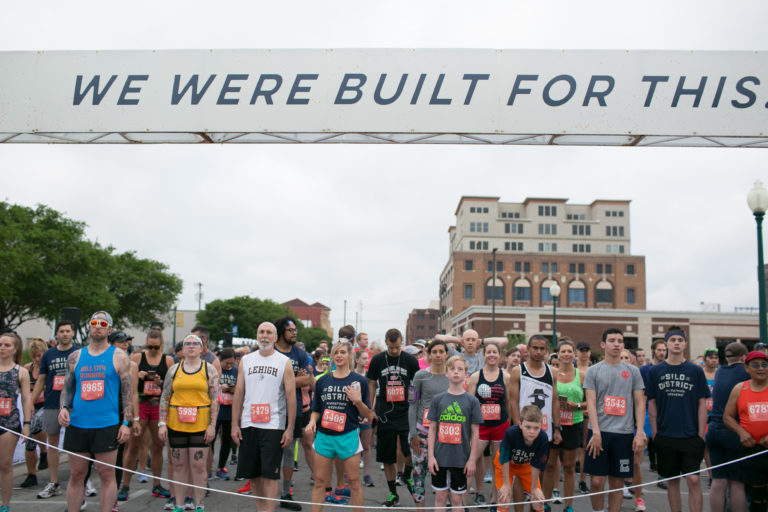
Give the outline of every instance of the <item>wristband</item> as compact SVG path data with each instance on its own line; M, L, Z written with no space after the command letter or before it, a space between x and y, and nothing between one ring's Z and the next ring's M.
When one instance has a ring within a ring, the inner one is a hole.
M122 423L123 426L131 426L130 422L128 420L124 420Z
M31 423L31 421L24 421L23 424L26 425L30 425Z
M141 418L137 416L138 417L135 417L133 418L133 422L139 422Z
M164 421L158 421L157 425L159 426L157 427L166 426L167 426L167 423Z

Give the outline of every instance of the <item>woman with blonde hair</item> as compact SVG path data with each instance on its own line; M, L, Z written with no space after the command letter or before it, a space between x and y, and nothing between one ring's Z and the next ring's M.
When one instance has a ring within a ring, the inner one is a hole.
M25 443L25 461L27 469L27 476L19 487L24 488L38 486L37 470L43 470L48 468L47 457L47 449L45 445L39 445L40 451L39 468L38 467L38 444L34 441L28 439ZM30 382L30 392L34 387L39 376L40 364L42 356L49 347L41 337L35 337L28 342L28 353L32 361L24 367L29 372ZM30 436L41 442L45 442L46 436L42 429L42 410L44 402L44 397L41 393L34 403L34 415L31 419Z

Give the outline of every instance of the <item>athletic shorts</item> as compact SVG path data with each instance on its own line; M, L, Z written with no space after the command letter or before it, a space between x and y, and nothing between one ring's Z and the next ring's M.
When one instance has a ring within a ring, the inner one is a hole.
M376 461L385 464L395 464L397 461L397 440L400 439L400 444L401 452L405 458L410 457L410 446L408 438L409 432L407 423L404 429L398 429L385 423L379 422L377 430L376 455Z
M441 491L450 489L450 492L454 494L465 494L467 490L467 482L463 467L459 468L455 467L440 467L436 474L432 476L431 483L432 489L436 491ZM450 472L450 482L448 482L448 475Z
M78 453L99 454L113 451L118 449L117 436L120 424L103 428L79 428L71 425L66 428L63 444L64 450Z
M597 458L593 458L588 451L587 446L593 434L590 428L587 434L587 444L585 444L584 467L584 473L596 476L608 476L630 480L633 476L634 454L632 448L634 434L623 434L607 432L601 432L602 451Z
M311 412L307 411L309 412L299 414L296 418L293 433L293 438L296 440L301 438L303 434L304 429L307 425L311 416Z
M195 432L183 432L170 429L167 429L168 437L168 443L171 448L203 448L208 446L208 443L205 443L205 431Z
M711 423L706 436L706 445L709 452L711 466L716 466L740 458L744 455L744 448L740 443L738 435L734 432L730 430L722 423ZM743 469L743 463L737 463L711 469L712 475L714 479L725 479L742 482L744 481Z
M672 438L657 434L654 440L657 457L657 466L659 476L666 478L678 476L687 473L699 470L704 456L705 444L704 440L698 436L687 438Z
M743 461L744 484L754 486L764 485L768 480L768 450L759 445L754 447L745 449L744 456L762 452L762 454Z
M50 435L54 435L59 434L61 430L61 426L58 421L59 409L43 409L44 413L42 419L42 429L46 434Z
M252 427L246 427L241 430L242 439L240 445L236 477L249 479L262 478L274 480L279 480L283 448L280 443L285 430L263 429Z
M513 486L514 478L517 477L521 484L524 492L531 494L532 480L532 469L530 463L524 464L518 464L511 462L508 463L509 471L509 477L508 482L511 488ZM498 490L503 486L503 476L502 467L499 461L500 455L498 450L493 462L496 486ZM537 488L541 488L540 484L537 480Z
M145 401L141 401L139 404L139 416L141 420L155 421L159 421L159 403L156 405L152 405L151 402Z
M330 435L317 431L313 445L314 450L323 457L330 459L338 458L340 460L345 460L362 452L363 448L359 436L359 431L356 429L349 432L337 435Z
M582 446L583 438L583 429L584 425L582 421L573 425L565 425L561 426L561 431L562 441L560 445L554 446L554 448L565 450L575 450Z
M509 420L497 426L491 427L486 427L480 424L479 431L479 439L483 441L502 441L506 431L510 426Z

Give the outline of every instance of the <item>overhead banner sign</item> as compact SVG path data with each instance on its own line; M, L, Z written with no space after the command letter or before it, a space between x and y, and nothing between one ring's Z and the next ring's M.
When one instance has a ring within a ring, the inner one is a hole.
M202 50L120 51L0 52L0 134L64 133L169 132L200 133L368 133L613 135L629 136L768 137L768 54L756 52L489 50L460 49L314 49L305 50Z

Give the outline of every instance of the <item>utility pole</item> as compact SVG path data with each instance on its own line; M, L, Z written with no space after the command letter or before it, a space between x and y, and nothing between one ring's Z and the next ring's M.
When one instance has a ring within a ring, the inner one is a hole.
M198 300L198 312L202 311L201 310L202 294L202 288L203 284L201 282L197 282L199 283L196 283L198 287L198 294L197 292Z
M358 327L358 312L355 312L355 331L358 332Z
M343 321L343 325L347 325L346 322L346 313L347 305L347 301L345 298L344 303Z

